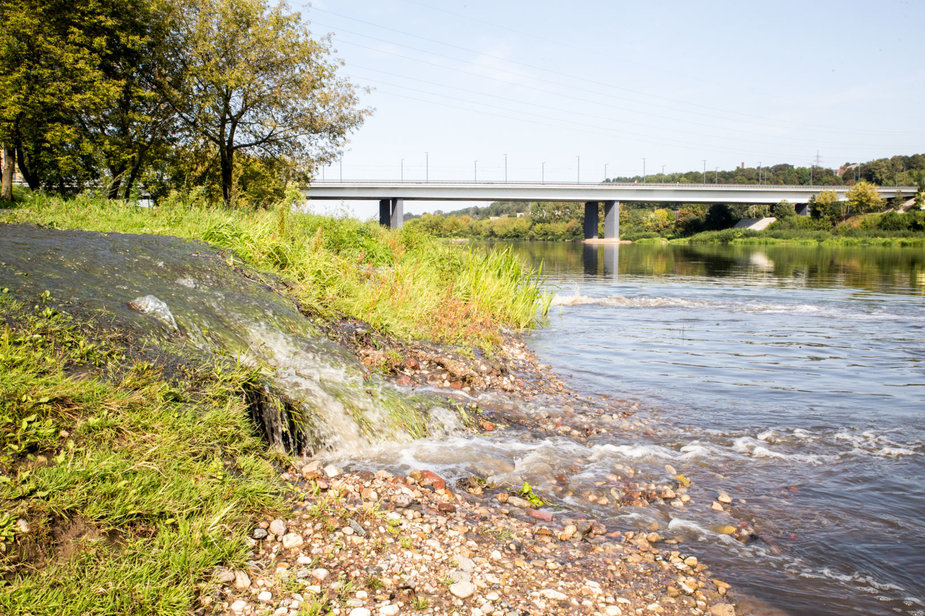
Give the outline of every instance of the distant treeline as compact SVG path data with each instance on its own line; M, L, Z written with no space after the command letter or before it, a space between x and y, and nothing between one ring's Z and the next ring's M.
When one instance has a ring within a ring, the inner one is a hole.
M883 201L873 187L880 185L925 185L925 154L878 159L858 164L847 163L837 170L799 167L782 164L760 169L761 184L820 185L820 193L810 205L811 217L804 222L789 222L789 226L811 226L815 229L832 228L854 215L902 208L905 201L899 196ZM584 204L563 202L526 202L498 201L484 207L472 207L445 214L439 211L432 215L425 215L410 222L437 236L493 239L577 240L583 236ZM734 226L739 220L773 216L783 222L797 214L793 204L783 202L772 206L739 204L683 204L675 206L653 203L622 203L620 210L621 239L686 237L708 231L718 231ZM757 184L759 176L759 168L738 168L730 171L707 172L707 182L723 184ZM687 173L646 175L646 183L669 182L684 184L703 183L703 172L692 171ZM852 186L848 201L839 202L826 187ZM608 182L643 182L643 177L608 178ZM916 208L920 208L923 194L920 190ZM896 226L896 220L890 217L889 225ZM917 232L915 223L908 231ZM603 221L603 213L599 211L599 220Z

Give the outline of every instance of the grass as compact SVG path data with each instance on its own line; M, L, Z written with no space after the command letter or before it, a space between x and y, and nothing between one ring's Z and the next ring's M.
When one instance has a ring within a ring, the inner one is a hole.
M209 585L210 571L218 564L242 564L247 552L245 537L254 517L283 509L270 456L249 422L244 390L253 374L242 367L185 366L169 377L153 362L127 355L111 334L45 305L41 299L24 305L3 292L0 296L0 551L0 613L12 615L187 614L196 596Z
M381 332L406 339L429 339L440 342L488 348L500 341L500 332L505 328L518 330L533 326L548 309L551 297L541 292L539 273L525 266L508 250L489 252L445 245L419 230L407 228L395 233L371 222L295 213L284 202L275 210L230 210L208 204L194 195L176 195L157 208L141 208L87 194L70 199L34 192L12 209L0 210L0 222L25 222L59 228L131 233L149 233L200 239L227 250L257 268L282 276L292 283L293 292L304 310L329 318L355 318L366 322Z

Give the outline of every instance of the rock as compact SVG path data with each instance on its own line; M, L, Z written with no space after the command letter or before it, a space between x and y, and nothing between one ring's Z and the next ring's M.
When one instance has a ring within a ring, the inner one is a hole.
M732 502L732 498L727 494L722 492L718 494L717 499L718 502L724 504L731 504Z
M622 611L619 607L614 605L610 605L605 608L604 613L607 616L622 616Z
M533 507L532 503L525 499L515 496L508 496L507 503L516 507L528 509Z
M312 576L319 581L324 581L329 575L329 571L324 568L315 568L311 573Z
M324 467L323 471L328 478L333 478L337 477L342 474L341 470L333 464L330 464Z
M565 526L565 527L557 536L559 540L564 541L570 540L577 532L577 528L574 524L570 524Z
M380 616L396 616L400 612L400 607L394 604L390 604L380 607L378 612Z
M288 529L286 524L283 520L279 519L274 519L269 526L269 532L273 534L278 538L282 538L286 534Z
M554 589L544 589L539 592L547 599L560 602L568 600L568 596L561 592Z
M698 560L697 558L693 556L689 556L683 560L684 564L690 567L694 567L698 564Z
M224 567L216 567L214 572L215 578L219 583L225 585L233 583L235 580L235 573L228 569Z
M304 540L301 534L295 533L287 533L282 538L282 543L285 549L290 549L295 548L304 544Z
M349 612L349 616L371 616L371 612L368 608L362 607L356 607Z
M348 524L351 529L358 535L364 538L368 536L368 532L357 522L352 518L348 520Z
M495 424L485 420L483 420L478 423L482 429L487 432L495 431Z
M420 471L421 477L419 480L420 485L425 486L429 486L436 491L441 491L445 489L445 480L435 473L428 470L424 470Z
M449 588L450 592L455 596L462 599L465 599L471 596L475 591L475 586L469 581L464 579L452 584Z
M254 529L252 533L252 537L256 540L260 540L264 539L269 535L266 529L261 528L257 527L259 528Z
M598 521L593 521L590 526L590 535L602 535L606 534L606 526Z
M458 568L462 571L470 573L475 569L475 564L473 560L469 558L462 557L458 559Z
M715 528L717 533L729 535L736 533L736 528L731 525L721 525Z
M438 511L442 513L455 513L457 509L455 505L451 503L446 503L442 502L438 504Z
M553 514L552 512L534 509L528 509L527 513L532 517L538 520L547 522L551 522L553 518Z
M236 571L234 574L234 584L237 589L242 590L249 588L251 585L251 580L249 576L246 572L242 571Z
M273 598L271 591L264 591L258 594L258 600L265 603L270 603Z
M509 495L505 492L499 492L496 496L496 500L501 503L506 503L509 499Z
M238 600L231 604L231 608L234 612L238 613L242 613L246 609L247 605L248 605L246 601L242 600Z
M715 511L723 512L724 510L723 506L718 501L714 501L711 505L711 509Z
M710 616L735 616L735 611L734 607L730 604L724 603L716 604L711 607L709 612Z
M663 539L657 532L651 532L646 535L646 540L650 543L657 543Z
M412 497L408 495L403 493L399 493L392 497L392 502L396 508L406 508L410 506L413 502Z

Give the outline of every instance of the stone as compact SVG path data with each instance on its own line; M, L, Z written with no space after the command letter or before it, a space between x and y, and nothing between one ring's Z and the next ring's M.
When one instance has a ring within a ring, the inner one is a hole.
M732 503L732 499L728 494L720 492L717 497L717 501L723 504L730 504Z
M622 611L619 607L614 605L610 605L605 608L604 613L607 616L622 616Z
M368 536L368 532L357 522L352 518L348 520L348 526L358 535L364 538Z
M283 520L279 519L274 519L269 526L269 532L273 534L278 538L282 538L283 536L287 534L288 529L286 524Z
M568 596L561 592L554 589L544 589L540 591L541 595L550 600L556 601L560 602L568 600Z
M400 607L394 604L390 604L380 607L378 612L380 616L396 616L400 612Z
M260 540L265 539L268 535L267 530L262 528L255 528L252 533L252 538L256 540Z
M698 564L698 560L697 558L693 556L689 556L683 560L684 564L690 567L694 567Z
M547 522L551 522L553 518L552 512L542 510L532 509L528 509L527 513L532 517L538 520Z
M341 470L333 464L330 464L324 467L323 471L328 478L333 478L337 477L342 474Z
M438 504L438 511L442 513L451 514L449 513L454 513L458 510L455 505L451 503L442 502Z
M711 509L715 511L723 512L724 511L724 507L718 501L714 501L711 505Z
M516 507L528 509L533 507L532 503L525 499L515 496L508 496L507 503Z
M445 489L445 480L435 473L428 470L424 470L420 471L421 477L419 480L420 485L425 486L429 486L436 491L441 491Z
M735 616L735 610L733 605L725 603L716 604L711 607L709 612L710 616Z
M465 599L471 596L475 591L475 586L469 581L464 579L452 584L449 588L450 592L455 596L462 599Z
M558 539L562 541L567 541L571 539L575 535L577 531L577 527L573 524L569 524L557 535Z
M733 525L720 525L715 529L717 533L730 535L735 533L736 529Z
M258 600L265 603L269 603L272 601L273 597L272 593L269 591L264 591L258 594Z
M242 600L238 600L231 604L231 608L234 612L238 613L242 613L246 609L247 605L248 605L246 601Z
M392 501L395 507L400 508L406 508L410 506L413 502L412 497L408 495L403 493L399 493L392 497Z
M291 549L303 545L304 540L301 534L295 533L290 533L283 535L282 540L283 547L287 549Z
M463 557L458 559L458 568L463 571L471 573L475 568L475 564L472 559Z
M242 571L235 571L234 574L234 584L237 589L242 590L249 588L251 585L251 580L249 576L246 572Z
M368 608L362 607L356 607L349 612L349 616L371 616L371 612Z
M315 568L311 573L312 576L319 581L323 581L328 578L329 574L328 570L324 568Z

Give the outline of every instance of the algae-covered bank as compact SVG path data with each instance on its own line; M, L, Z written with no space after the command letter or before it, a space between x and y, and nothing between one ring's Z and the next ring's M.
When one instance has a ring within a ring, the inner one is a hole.
M48 201L1 214L8 224L0 224L0 613L9 614L465 614L734 614L723 583L667 536L611 528L570 507L565 493L535 491L519 477L517 451L524 440L583 439L612 425L630 425L632 412L615 401L582 399L541 367L510 331L531 323L547 304L534 275L508 253L486 255L439 246L424 236L399 236L365 225L269 212L248 214L183 208L143 211L92 203ZM684 477L664 485L625 483L627 507L684 494ZM403 300L420 313L398 322Z

